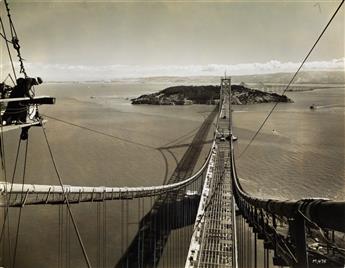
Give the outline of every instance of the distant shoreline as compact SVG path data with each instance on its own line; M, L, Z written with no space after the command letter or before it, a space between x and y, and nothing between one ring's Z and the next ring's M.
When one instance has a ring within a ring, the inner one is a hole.
M206 84L219 85L220 81L220 76L209 75L193 76L157 76L119 77L115 78L107 77L109 78L101 77L98 78L85 76L85 80L51 80L47 80L47 83L115 83L129 83L133 82L142 83L162 83L185 84ZM294 81L293 86L322 85L345 86L345 77L344 70L326 70L322 71L301 71ZM293 73L289 72L272 72L274 73L260 74L238 75L232 75L231 78L233 83L245 83L251 86L254 84L261 85L287 85L293 76Z

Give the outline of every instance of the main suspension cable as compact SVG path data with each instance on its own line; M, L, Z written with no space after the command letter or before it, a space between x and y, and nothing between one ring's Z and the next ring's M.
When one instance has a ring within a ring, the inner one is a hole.
M17 52L17 56L19 60L20 64L20 73L23 73L25 78L27 78L28 77L26 72L25 69L23 61L24 61L21 55L19 42L15 28L11 17L9 6L7 0L4 0L5 5L9 22L10 26L11 35L12 39L12 43L14 48Z
M1 12L0 15L0 20L1 28L3 33L3 37L4 37L7 50L8 54L11 64L13 74L15 79L17 79L16 73L13 61L12 56L8 43L9 43L7 38L5 29L1 15Z
M286 91L287 91L294 80L306 61L309 57L316 46L324 34L336 15L342 6L345 0L342 0L338 7L330 19L317 39L314 43L312 47L307 54L297 70L282 93L282 95L284 95ZM257 136L271 115L275 109L279 102L276 102L266 117L245 148L240 154L238 158L239 159L240 159L242 155L246 152Z

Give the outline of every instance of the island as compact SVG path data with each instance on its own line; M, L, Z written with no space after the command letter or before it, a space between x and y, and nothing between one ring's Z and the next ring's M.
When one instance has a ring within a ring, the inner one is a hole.
M177 105L200 104L216 104L219 102L220 94L220 86L210 85L204 86L176 86L170 87L155 93L142 95L137 98L131 99L131 104L169 105ZM274 93L270 93L248 88L242 85L231 85L232 95L232 104L240 105L261 103L278 102L293 102L287 96Z

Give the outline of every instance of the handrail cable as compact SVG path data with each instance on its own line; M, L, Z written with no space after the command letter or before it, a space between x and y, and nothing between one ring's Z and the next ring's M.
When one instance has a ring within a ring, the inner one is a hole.
M224 169L220 177L220 179L217 184L213 193L208 200L207 204L205 205L204 212L199 219L196 219L195 225L193 229L192 236L193 236L196 231L197 230L199 225L200 225L203 218L207 216L205 215L208 209L213 203L217 191L222 182L224 181L225 169Z
M63 190L62 193L64 197L72 223L78 239L79 243L81 247L86 264L87 264L88 268L92 267L88 256L83 242L77 225L72 212L69 201L67 196L65 190ZM42 123L42 128L47 145L54 169L59 181L61 188L64 189L62 179L58 170L57 167L49 141L45 130Z
M178 182L156 186L140 187L122 187L128 190L126 191L132 190L132 192L137 190L141 192L151 192L150 195L161 194L164 192L169 192L185 186L191 183L195 180L200 176L207 166L210 160L214 146L216 137L216 132L213 138L213 143L210 149L205 161L200 169L191 176L180 182ZM114 189L121 191L122 188L116 187L94 187L97 188L102 188L102 193L106 189L107 193L111 192L112 194L115 193ZM0 191L7 191L6 189L7 183L0 185ZM66 191L70 191L69 187L58 185L62 188L62 192ZM36 186L32 185L26 185L26 190L31 192L33 191L28 189ZM22 191L18 191L18 184L15 190L11 189L11 193L15 192L18 193ZM50 192L52 187L56 187L51 185L46 190L42 190L45 191ZM26 202L26 206L31 203ZM78 187L77 185L73 188Z
M195 232L196 231L198 226L201 222L205 215L209 207L213 202L213 200L220 185L224 180L224 177L226 169L224 168L223 172L221 174L218 182L213 193L208 200L207 204L205 205L204 212L199 219L196 220L195 226L193 230L192 235L193 236ZM220 107L222 107L223 103L220 103ZM219 119L220 114L219 113L217 120ZM213 145L211 149L212 151L213 149ZM217 159L217 157L215 161L219 161ZM218 121L217 122L217 127L218 125ZM216 138L216 137L217 136L213 137Z
M282 93L283 96L294 80L304 64L309 57L312 52L327 29L340 9L343 4L345 0L342 0L335 12L333 14L331 18L328 22L319 36L309 51L297 70ZM263 127L275 109L279 102L276 102L266 117L245 148L240 154L238 158L239 159L240 159L242 155L246 152Z
M98 187L85 187L90 191L94 192L95 189L98 188L97 193L100 189L103 194L105 189L107 193L115 194L114 188L116 191L116 193L121 193L127 192L132 193L136 191L140 191L141 193L146 192L151 192L150 196L151 195L160 195L164 193L171 192L190 184L198 178L199 178L202 173L205 169L210 160L212 153L212 149L215 143L213 143L206 159L201 168L195 173L191 176L182 181L169 184L164 184L156 186L126 187L128 186L120 187L106 187L102 186ZM37 186L43 186L41 185L33 185L27 184L24 185L25 189L31 193L34 191L37 193L43 191L37 191ZM47 187L44 187L43 192L47 194L50 190L52 193L56 186L52 185L42 185ZM73 189L71 190L69 185L64 185L62 189L60 184L59 188L64 191L73 191ZM0 192L6 191L6 184L0 182ZM21 189L19 192L17 186L15 190L11 190L11 193L21 193ZM80 192L80 186L70 186L74 188L79 188L78 193ZM30 202L26 202L26 205L30 204ZM62 193L59 190L58 193Z

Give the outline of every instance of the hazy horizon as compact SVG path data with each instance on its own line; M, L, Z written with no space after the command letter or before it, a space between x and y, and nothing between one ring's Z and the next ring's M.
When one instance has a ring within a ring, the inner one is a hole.
M81 65L54 64L32 63L25 63L30 75L43 77L45 81L74 81L105 80L127 79L138 78L163 77L195 77L220 76L226 73L232 76L255 75L286 73L294 73L298 68L301 62L288 62L284 63L274 60L264 63L251 63L231 65L207 64L209 65L155 65L151 66L131 65L107 65L103 66ZM345 62L345 58L328 61L317 61L304 63L303 71L333 71L335 72L344 71ZM10 65L1 65L0 67L4 74L7 73L2 70L9 70Z

